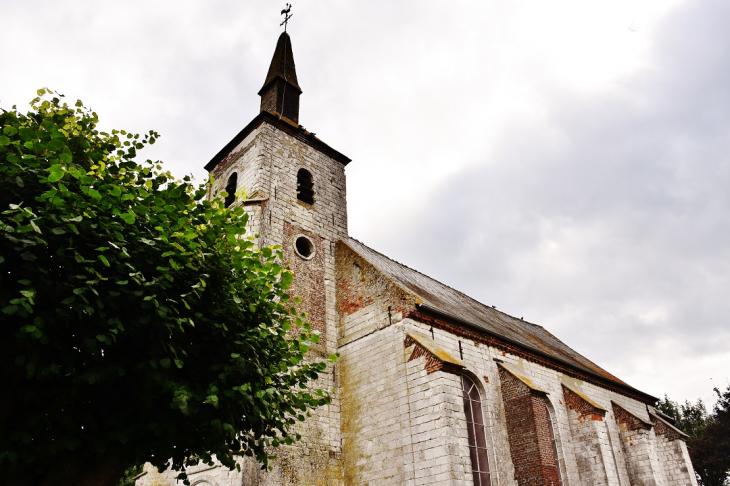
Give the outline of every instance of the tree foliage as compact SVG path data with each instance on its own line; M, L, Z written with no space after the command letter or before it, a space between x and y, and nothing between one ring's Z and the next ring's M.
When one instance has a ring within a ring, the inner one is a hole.
M326 390L308 391L307 386L326 366L326 360L305 360L305 353L318 337L295 311L287 291L293 276L281 266L282 253L276 248L257 249L244 234L247 217L241 208L226 209L221 202L204 199L209 186L194 186L188 177L178 181L154 162L137 163L137 151L158 138L154 130L143 136L115 130L107 133L97 129L98 116L78 102L72 108L48 90L40 90L30 112L22 115L16 108L0 113L0 282L0 367L5 378L0 401L0 469L25 477L32 472L36 484L82 483L79 469L114 465L113 485L128 465L149 461L159 467L182 468L199 460L210 463L212 456L233 469L237 452L252 455L266 465L268 448L299 439L290 429L313 408L330 402Z
M681 405L669 399L666 395L658 404L657 408L674 419L677 427L689 436L687 443L689 453L696 471L703 486L725 486L730 478L730 385L723 393L717 388L713 389L718 399L711 413L708 413L704 404L700 398L694 405L688 401Z

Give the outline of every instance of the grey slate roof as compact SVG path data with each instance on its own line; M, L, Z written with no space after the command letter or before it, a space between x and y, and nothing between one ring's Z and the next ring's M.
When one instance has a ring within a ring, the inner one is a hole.
M267 75L263 86L259 92L260 95L267 86L278 78L282 79L294 87L301 93L301 88L299 87L293 55L291 40L289 36L286 32L282 32L277 42L277 44Z
M511 316L489 306L485 305L462 293L438 281L393 260L352 238L347 238L343 242L396 283L422 300L427 307L453 317L487 333L510 341L528 350L536 351L540 354L546 355L577 369L613 382L647 397L654 398L634 389L618 378L598 366L569 347L541 326Z

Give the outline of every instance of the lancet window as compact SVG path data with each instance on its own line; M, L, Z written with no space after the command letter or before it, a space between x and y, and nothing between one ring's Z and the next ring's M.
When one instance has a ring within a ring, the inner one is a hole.
M475 486L491 486L491 478L489 464L486 434L485 423L480 393L475 383L467 376L461 375L462 388L465 412L468 431L469 448L472 467L473 481Z
M314 186L312 174L303 168L298 171L297 178L297 199L308 204L314 204Z
M228 207L235 202L235 195L237 188L237 173L233 172L230 176L227 183L224 191L228 194L225 198L224 202L226 207Z

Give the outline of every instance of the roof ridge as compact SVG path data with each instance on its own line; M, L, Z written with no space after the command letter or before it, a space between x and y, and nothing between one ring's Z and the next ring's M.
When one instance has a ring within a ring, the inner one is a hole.
M405 289L435 311L468 325L507 340L528 351L543 354L554 360L582 373L587 373L597 378L600 383L610 383L619 386L622 390L640 394L645 399L656 399L634 388L572 348L542 326L524 320L482 303L466 294L371 248L355 238L348 236L340 240L397 285Z
M372 248L354 237L348 235L347 238L353 240L363 246L392 262L408 269L439 284L444 286L484 307L489 308L499 313L511 318L542 329L548 332L543 326L527 321L522 318L518 318L498 309L494 306L487 305L465 293L426 274L418 270L400 262Z

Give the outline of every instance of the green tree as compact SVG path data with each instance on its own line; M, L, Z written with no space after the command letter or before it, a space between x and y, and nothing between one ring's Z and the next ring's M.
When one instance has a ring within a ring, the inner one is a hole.
M675 422L675 426L690 437L696 437L702 434L708 417L708 413L705 405L701 398L694 404L688 401L682 404L670 400L666 394L658 403L656 408L665 414L673 418Z
M97 129L98 117L79 101L72 108L48 90L42 90L24 115L15 108L0 113L0 232L0 366L4 379L0 402L0 472L6 485L115 485L128 466L148 461L159 467L181 469L198 461L210 462L213 455L228 468L236 467L236 454L254 455L265 466L270 448L299 439L291 427L306 418L311 408L329 403L327 391L307 389L327 364L325 359L305 360L305 353L319 338L294 310L287 291L293 276L279 264L283 256L277 248L256 249L245 233L246 216L241 208L227 209L221 202L204 200L208 186L194 186L188 177L177 181L156 162L136 163L137 151L158 137L152 130L144 136L113 130L109 134Z
M674 419L677 427L688 435L687 446L695 470L700 478L700 483L704 486L725 486L730 478L730 386L723 393L717 388L713 389L718 398L711 413L707 413L704 403L700 399L694 404L687 401L682 405L669 399L666 395L658 404L657 408Z
M134 478L138 475L143 471L143 466L132 466L125 470L122 477L119 481L116 486L135 486Z

